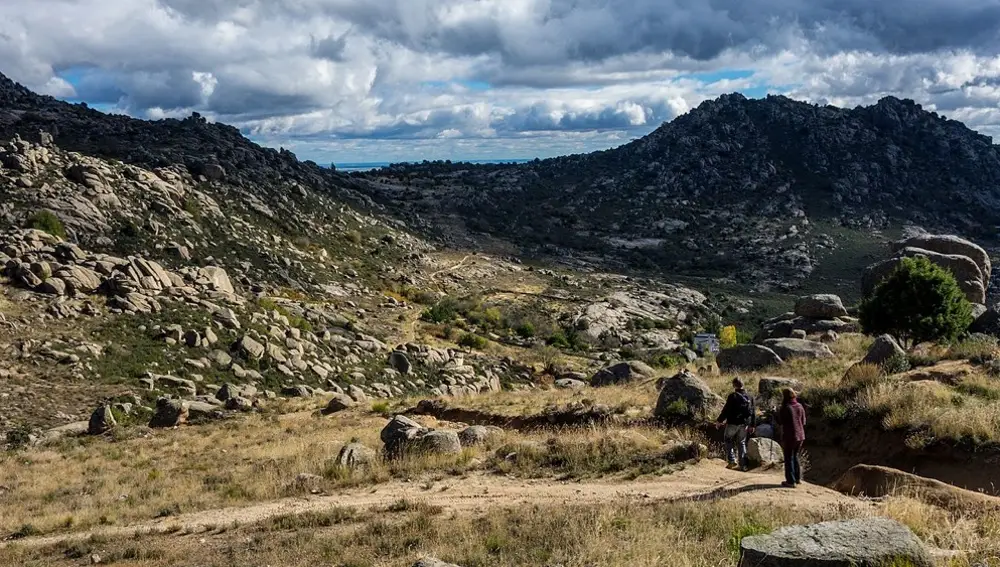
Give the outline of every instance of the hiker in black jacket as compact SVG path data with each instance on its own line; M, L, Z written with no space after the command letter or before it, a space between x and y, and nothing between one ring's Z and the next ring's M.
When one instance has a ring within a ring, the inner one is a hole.
M733 383L734 390L728 397L726 403L717 421L717 426L721 428L725 423L724 441L729 469L739 468L744 471L748 470L747 447L747 437L753 432L756 425L756 418L753 400L750 394L745 391L743 382L738 378L734 378Z

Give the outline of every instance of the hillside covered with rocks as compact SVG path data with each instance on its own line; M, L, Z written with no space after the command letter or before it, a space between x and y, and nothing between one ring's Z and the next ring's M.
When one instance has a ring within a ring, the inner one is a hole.
M103 432L112 415L161 426L255 410L268 399L331 394L340 407L419 393L450 396L534 386L540 375L572 379L575 368L554 363L563 353L585 369L629 355L674 360L698 358L681 337L713 318L716 302L684 286L603 274L583 274L525 266L516 260L440 249L367 203L350 188L350 181L287 153L258 147L233 129L197 118L149 122L108 115L34 94L4 79L0 83L0 125L10 139L0 144L0 377L6 386L0 398L0 434L24 428L36 436L44 426Z
M815 289L837 288L857 295L856 278L879 243L895 238L906 224L993 242L1000 222L1000 152L990 139L909 101L888 97L871 106L849 109L813 105L774 95L758 101L734 93L709 101L642 138L615 149L513 165L478 165L439 162L394 166L355 176L366 182L366 192L408 219L423 220L425 228L459 239L482 233L519 245L525 252L552 257L568 256L574 263L729 279L757 289L791 289L805 282Z

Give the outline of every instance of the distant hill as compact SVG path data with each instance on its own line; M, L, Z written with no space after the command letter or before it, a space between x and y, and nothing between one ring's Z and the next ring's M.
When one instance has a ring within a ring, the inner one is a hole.
M888 97L871 106L848 109L808 104L777 95L753 101L735 93L706 102L641 139L615 149L509 166L434 163L400 166L360 174L370 195L405 215L423 218L425 228L454 237L483 231L541 254L573 257L588 263L623 265L671 273L730 278L766 287L793 287L814 277L852 279L867 257L875 257L881 231L895 232L907 223L992 241L1000 222L1000 152L991 139L909 101ZM824 258L838 265L823 267Z

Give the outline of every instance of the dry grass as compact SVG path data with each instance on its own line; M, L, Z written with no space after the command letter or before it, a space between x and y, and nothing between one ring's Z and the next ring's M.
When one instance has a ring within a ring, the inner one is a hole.
M62 531L104 524L116 525L172 514L279 498L303 492L294 481L300 472L328 477L325 488L386 480L393 475L402 476L429 467L459 466L466 456L452 457L449 462L406 461L368 471L364 478L332 472L331 465L341 446L355 438L372 447L379 447L378 434L386 420L370 414L350 414L331 419L315 417L307 412L280 417L254 416L213 425L152 432L145 436L111 443L103 439L88 438L67 440L60 446L9 455L0 462L0 484L11 489L4 496L4 513L0 518L0 533L11 533L28 521L40 532Z
M9 548L0 550L1 564L64 565L67 558L86 558L95 553L107 563L125 562L152 567L190 563L191 557L198 557L200 564L221 566L251 565L277 565L299 567L318 565L409 567L418 558L430 555L467 567L503 567L548 565L630 567L676 566L680 567L735 566L741 537L770 531L780 526L854 517L863 514L887 516L905 522L927 541L944 549L965 550L970 554L952 563L953 567L965 567L990 556L1000 535L1000 518L994 513L958 517L910 499L892 498L869 513L856 508L831 508L822 512L807 512L781 500L758 508L727 501L700 503L647 503L624 499L602 505L522 506L470 515L453 515L412 502L369 514L338 509L324 514L273 519L261 525L221 529L194 537L174 536L144 536L115 540L97 540L42 549Z
M861 408L877 415L884 415L883 426L888 429L917 429L926 432L928 438L965 439L984 441L1000 439L1000 401L983 399L979 397L963 394L943 384L932 382L897 382L883 383L871 386L859 393L857 400Z
M843 377L840 384L841 386L850 390L866 388L886 381L887 377L884 371L878 365L862 363L858 363L850 367Z
M613 428L593 427L553 432L536 432L525 435L509 435L494 453L487 465L498 472L531 477L546 476L556 473L563 479L578 479L597 476L618 475L631 479L646 474L668 474L677 463L708 456L699 452L698 445L707 445L695 432L646 428L632 428L625 430Z
M556 407L563 407L571 403L588 401L606 405L623 413L641 413L649 416L656 401L655 379L646 382L627 386L611 386L591 389L575 390L548 388L515 392L498 392L452 401L453 405L502 415L519 416L539 413L547 408ZM416 399L411 399L412 404L416 404Z
M3 495L4 514L0 518L0 534L11 534L29 522L36 533L70 532L98 525L122 525L148 519L307 494L313 491L332 492L339 488L382 483L392 479L416 479L428 475L462 475L473 468L486 466L520 475L537 477L555 474L580 477L618 473L637 474L662 472L680 457L664 447L689 438L682 432L651 429L625 432L613 429L595 428L518 435L511 433L457 455L414 455L388 462L380 460L365 469L350 471L334 464L341 446L355 439L376 450L382 446L378 436L386 418L371 412L347 412L330 417L319 417L308 411L279 416L253 416L216 424L152 432L114 442L101 438L69 439L60 445L0 457L0 485L10 488ZM494 455L504 443L537 446L531 457L509 462ZM430 427L450 426L422 416L419 420ZM305 482L295 481L300 473L320 476Z
M692 432L649 428L596 427L522 434L510 432L482 447L451 456L411 457L390 463L381 462L361 471L346 471L331 464L342 445L355 439L375 449L385 417L417 403L413 399L392 401L327 417L316 416L320 400L281 403L265 413L209 425L121 436L114 443L102 438L69 439L54 447L0 456L0 485L4 487L0 535L72 532L103 524L117 525L208 509L235 506L351 486L380 484L391 479L441 478L483 468L524 477L558 476L564 480L608 476L625 481L645 474L669 474L676 462L691 457ZM164 537L88 544L103 557L145 565L165 565L195 551L217 565L256 564L305 565L334 561L344 565L405 565L424 552L436 554L465 566L562 564L571 565L732 565L732 538L781 525L855 514L841 509L818 515L772 506L744 509L724 503L649 506L622 502L599 507L581 506L489 512L473 518L447 517L410 502L376 514L358 513L287 518L254 528L252 535L228 528L204 545ZM844 402L883 419L885 427L923 430L914 443L938 437L1000 439L1000 385L983 372L964 376L956 386L874 379L856 368ZM498 393L451 401L454 405L513 416L530 414L576 402L605 404L628 414L649 416L657 395L652 382L579 391L550 389ZM998 536L1000 521L993 513L956 518L912 500L892 499L882 512L901 519L942 547L981 549L988 535ZM869 340L849 335L833 346L837 357L824 361L792 361L778 372L743 376L752 390L760 377L774 374L803 380L808 388L837 389L850 366L862 356ZM39 552L0 550L0 564L18 564L81 551L63 549ZM720 395L728 391L731 375L713 375L706 379ZM305 486L294 482L300 472L322 478ZM421 416L428 426L452 427Z

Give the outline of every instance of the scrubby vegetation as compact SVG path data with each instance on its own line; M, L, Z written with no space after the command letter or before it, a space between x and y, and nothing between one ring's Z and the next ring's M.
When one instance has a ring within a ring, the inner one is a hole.
M971 306L951 273L933 264L925 258L907 258L902 260L898 268L861 303L859 313L861 325L867 334L876 335L887 333L892 335L905 345L911 345L927 341L953 340L966 330L972 322Z
M64 238L66 237L66 230L64 224L52 211L43 210L36 212L29 216L27 223L27 227L43 231L53 236Z

